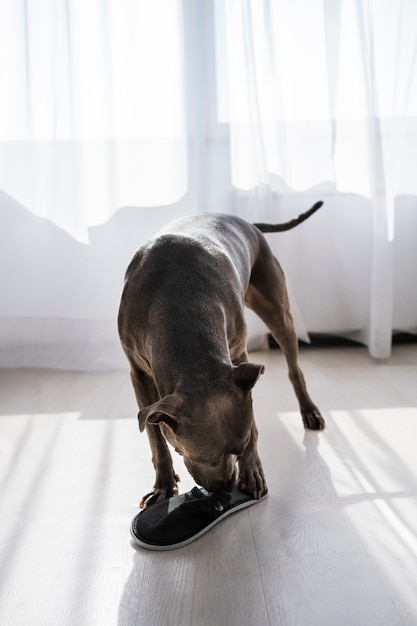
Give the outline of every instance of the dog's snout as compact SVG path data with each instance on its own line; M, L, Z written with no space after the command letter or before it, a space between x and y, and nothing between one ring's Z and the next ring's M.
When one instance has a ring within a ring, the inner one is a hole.
M210 465L202 466L194 466L186 462L186 466L197 483L210 492L223 491L232 491L235 483L236 475L235 467L231 467L227 464L223 464L222 466L212 467Z
M232 491L234 487L236 480L236 472L234 472L231 478L227 481L226 486L226 491Z
M224 480L219 480L214 482L210 491L214 492L217 491L222 491L229 492L233 490L235 484L236 476L234 472L232 476L232 477L228 479Z

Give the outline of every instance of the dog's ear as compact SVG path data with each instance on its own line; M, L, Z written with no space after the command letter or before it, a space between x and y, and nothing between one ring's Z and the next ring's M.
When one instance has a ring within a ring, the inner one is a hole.
M247 362L242 362L237 366L233 368L232 373L233 382L237 385L242 388L246 391L249 391L255 384L261 374L263 374L265 369L263 365L256 364Z
M151 424L158 424L162 421L166 423L175 431L178 426L179 420L179 414L183 406L183 398L179 393L174 393L166 396L153 404L139 410L138 414L139 428L141 433L145 428L146 423Z

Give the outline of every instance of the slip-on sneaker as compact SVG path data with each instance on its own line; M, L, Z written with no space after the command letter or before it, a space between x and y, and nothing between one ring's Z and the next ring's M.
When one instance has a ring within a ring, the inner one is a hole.
M131 535L134 542L144 548L151 550L170 550L182 547L194 541L227 516L235 512L260 502L268 496L267 490L258 500L241 492L235 487L232 492L220 492L210 493L202 488L195 487L190 491L156 503L145 509L135 516L131 524Z

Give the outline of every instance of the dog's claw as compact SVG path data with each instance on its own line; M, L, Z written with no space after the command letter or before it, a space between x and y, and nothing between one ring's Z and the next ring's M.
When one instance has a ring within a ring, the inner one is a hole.
M178 494L178 487L166 489L155 489L151 492L145 495L141 500L139 504L140 508L144 509L156 503L165 499L168 499L173 496Z
M255 499L260 499L267 490L267 486L265 481L263 477L260 473L256 471L252 476L248 476L246 480L239 480L238 485L239 490L250 495Z
M140 502L140 508L146 508L157 502L160 498L160 494L157 492L151 492L143 497Z

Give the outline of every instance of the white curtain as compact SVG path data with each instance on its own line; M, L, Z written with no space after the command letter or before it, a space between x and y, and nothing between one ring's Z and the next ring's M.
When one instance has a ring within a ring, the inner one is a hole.
M79 241L88 242L87 228L104 222L120 207L128 204L152 207L174 203L185 194L187 187L185 128L183 15L180 0L129 1L75 0L2 0L0 7L0 72L3 96L0 100L0 187L34 214L46 218Z
M388 357L393 330L417 331L417 246L417 178L415 174L417 129L417 2L407 0L106 0L1 0L0 9L0 221L2 236L0 272L0 364L101 369L126 364L117 339L116 318L124 270L135 249L172 217L205 210L233 212L251 220L275 222L288 219L322 198L326 203L319 213L298 230L269 238L286 272L299 336L307 341L310 332L332 333L352 337L368 345L372 356ZM250 346L258 346L265 332L264 327L249 314Z
M402 194L417 194L417 2L407 0L239 0L227 4L227 46L229 99L231 126L232 182L239 190L253 190L266 221L274 220L278 201L290 190L302 191L326 182L338 190L368 199L372 208L372 234L368 241L371 254L367 316L355 335L369 345L371 355L385 358L390 352L394 307L394 269L395 201ZM409 326L415 327L417 303L414 296ZM357 252L356 241L345 240L353 257ZM334 227L323 223L324 234L331 238ZM410 260L416 270L415 257L411 253ZM326 237L322 237L319 245L326 245ZM414 294L417 280L413 280L412 290Z

